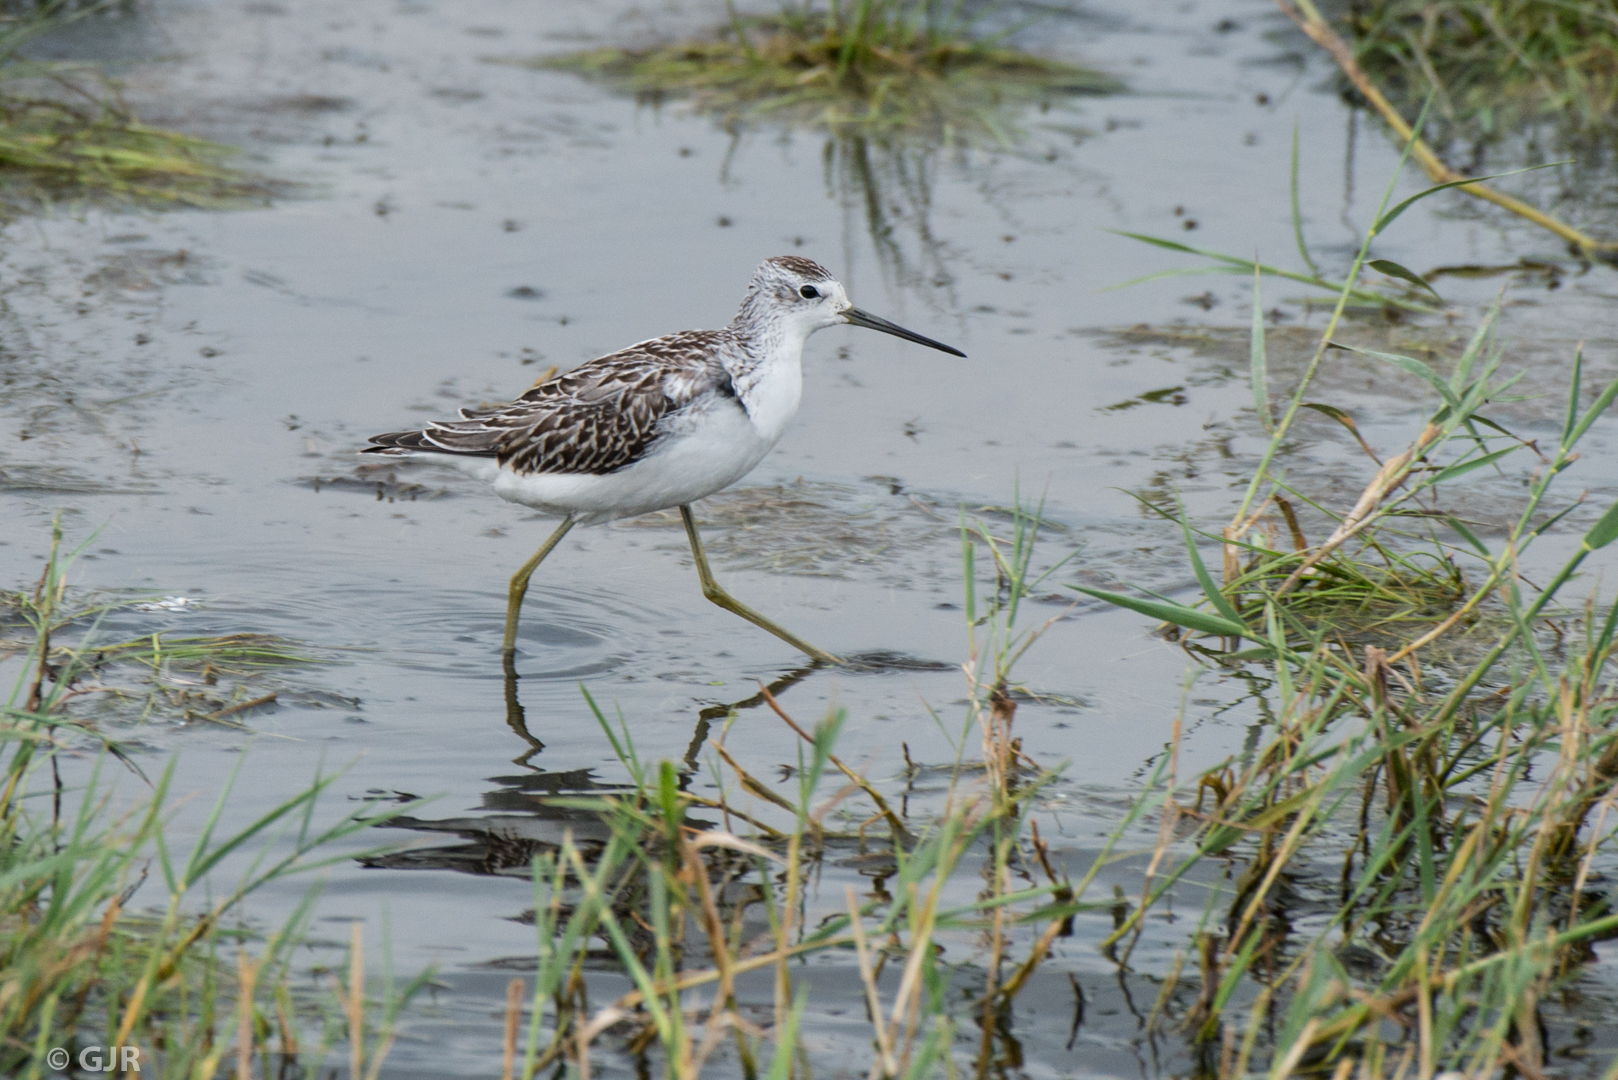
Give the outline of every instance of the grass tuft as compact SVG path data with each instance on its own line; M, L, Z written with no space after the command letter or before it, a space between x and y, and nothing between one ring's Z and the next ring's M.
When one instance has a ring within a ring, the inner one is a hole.
M259 935L242 926L246 899L273 883L353 857L352 841L398 812L363 800L328 820L320 801L343 774L326 772L235 832L221 825L244 755L189 846L173 834L175 761L127 801L104 774L115 759L139 773L130 756L95 727L67 713L88 660L77 651L51 647L51 632L62 625L69 555L61 551L59 521L44 572L35 590L5 598L34 629L18 681L0 707L0 1075L36 1078L63 1071L45 1055L52 1047L100 1049L101 1057L74 1058L90 1070L168 1080L219 1075L230 1060L237 1076L302 1075L301 1061L315 1071L347 1027L353 1077L375 1080L396 1033L399 1011L428 983L430 971L396 986L388 960L385 912L383 978L366 981L361 923L354 923L345 978L330 970L311 982L295 967L308 934L314 891L273 932ZM250 667L284 660L280 647L240 636L174 641L181 664L238 663ZM128 661L166 666L143 649L158 642L113 647ZM130 1048L107 1063L108 1047ZM85 748L104 751L86 763ZM229 868L246 864L232 881Z
M47 98L23 96L4 84L7 73L0 69L0 207L14 214L48 203L91 197L108 198L158 206L221 207L266 193L265 185L226 164L236 152L232 148L148 125L106 100L82 107Z
M733 121L769 119L847 134L912 133L1006 143L1014 132L1006 118L1007 108L1077 95L1114 92L1122 88L1118 80L1079 65L1033 55L1003 45L1003 35L978 35L972 18L960 14L961 5L929 0L835 0L825 9L784 4L777 16L734 18L709 41L681 43L642 50L607 48L531 61L532 65L600 77L653 102L666 97L690 97L697 109Z
M107 615L142 607L139 595L116 599L80 598L69 592L63 570L72 556L60 562L54 553L44 576L33 591L0 592L0 659L20 653L37 653L40 659L29 700L37 700L51 684L63 691L56 712L77 721L123 719L224 722L235 726L248 710L271 704L291 689L283 679L266 685L271 677L323 661L302 644L271 634L242 632L219 635L181 635L160 631L123 639L103 640L98 633Z
M1288 501L1302 498L1281 464L1283 447L1336 332L1377 228L1367 235L1306 373L1283 407L1271 410L1261 319L1254 318L1252 375L1255 403L1271 438L1228 527L1200 531L1178 506L1173 510L1200 593L1195 604L1085 588L1081 591L1220 643L1215 662L1250 679L1258 721L1243 751L1199 775L1192 787L1155 777L1142 799L1161 814L1164 835L1137 906L1104 945L1132 950L1153 915L1200 864L1225 864L1194 933L1201 980L1172 968L1161 1000L1193 1044L1219 1056L1218 1077L1291 1076L1303 1066L1318 1076L1549 1075L1585 1023L1611 1005L1581 1006L1576 988L1597 942L1618 932L1610 881L1618 860L1612 811L1618 792L1618 608L1587 595L1570 604L1560 596L1590 556L1618 539L1618 506L1563 541L1561 558L1530 584L1524 554L1584 506L1555 494L1557 478L1580 458L1577 446L1618 397L1618 381L1587 400L1575 354L1559 433L1529 444L1509 434L1481 411L1511 388L1491 339L1497 303L1446 378L1416 357L1354 349L1428 383L1432 409L1402 451L1382 450L1351 507L1316 506L1328 528L1306 538ZM1515 497L1514 519L1479 536L1443 499L1464 476L1480 483L1503 461L1533 456L1530 475L1498 475ZM1271 506L1286 519L1292 545L1254 544L1252 532ZM1198 534L1219 542L1224 573L1216 576L1199 553ZM1590 1057L1610 1077L1612 1052L1603 1046Z
M1349 21L1361 63L1389 88L1412 104L1435 92L1440 115L1447 121L1463 120L1487 134L1507 129L1522 121L1549 116L1583 130L1610 127L1618 100L1618 11L1611 3L1566 0L1362 0L1352 5Z
M15 216L65 201L103 200L159 208L177 206L223 208L272 194L274 184L230 165L236 149L143 123L121 99L115 83L81 64L36 62L19 57L18 51L29 41L78 18L93 17L111 6L107 3L74 4L45 0L28 14L0 21L0 216Z
M798 752L787 783L771 783L749 773L719 739L713 747L711 797L692 792L690 766L641 760L624 717L612 721L585 695L628 779L617 791L545 797L545 806L599 819L531 852L539 953L532 988L515 979L508 998L506 1059L514 1076L592 1074L592 1059L607 1050L644 1061L648 1047L657 1047L670 1080L692 1080L719 1067L753 1077L766 1060L769 1076L784 1080L809 1050L802 1019L812 997L803 964L817 953L856 969L867 1008L873 1078L953 1076L954 1057L969 1054L981 1076L1006 1054L1012 1006L1079 913L1112 906L1079 901L1103 862L1076 884L1058 869L1030 816L1058 775L1031 762L1012 733L1016 709L1007 681L1013 664L1042 634L1016 625L1019 607L1048 574L1031 571L1039 514L1018 506L1007 535L980 524L962 530L971 652L967 717L953 763L940 768L949 790L936 816L919 820L833 752L846 716L835 708L815 726L798 724L765 689L761 697L797 738ZM867 894L823 895L817 879L827 863L855 859L878 879ZM626 975L633 990L593 1004L588 973L608 966ZM516 1037L525 988L531 996L526 1047L519 1057ZM994 584L985 595L973 568L979 558L994 570ZM981 763L962 760L974 730L981 746Z

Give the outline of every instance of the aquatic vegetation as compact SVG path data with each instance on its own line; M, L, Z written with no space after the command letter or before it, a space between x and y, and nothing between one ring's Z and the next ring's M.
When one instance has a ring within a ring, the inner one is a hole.
M62 569L73 560L59 551L60 531L58 524L45 574L33 591L0 592L0 657L38 652L39 664L28 700L37 703L49 683L64 691L57 711L81 719L166 719L180 722L205 721L236 725L250 710L272 704L282 695L295 696L301 693L283 678L272 681L267 678L321 662L301 644L267 634L242 632L220 635L178 635L160 630L121 640L104 638L98 629L111 613L189 603L183 600L150 602L139 596L81 598L70 594Z
M262 197L268 190L265 182L250 177L226 164L236 151L218 144L146 125L108 99L86 107L42 97L24 96L10 80L26 76L0 67L0 202L13 214L40 204L100 196L160 205L224 206L248 197Z
M1313 0L1277 0L1278 6L1301 30L1329 53L1355 91L1372 106L1432 181L1494 204L1559 236L1582 258L1618 261L1618 241L1600 239L1522 199L1486 184L1496 176L1475 177L1447 166L1421 135L1433 100L1444 103L1450 116L1455 114L1438 85L1429 90L1414 126L1408 123L1403 112L1386 95ZM1553 0L1546 4L1530 3L1510 5L1522 11L1524 24L1534 24L1536 16L1554 9L1586 12L1591 18L1611 20L1614 16L1593 6ZM1488 13L1501 5L1489 1L1465 5L1485 19L1508 52L1515 48L1507 32L1499 26L1498 12ZM1578 69L1578 58L1567 56L1565 66L1570 70ZM1425 5L1423 12L1437 13L1443 5ZM1529 159L1542 162L1542 153L1532 152ZM1498 93L1493 83L1486 82L1490 96ZM1429 62L1424 72L1436 84Z
M1369 244L1412 204L1442 191L1453 189L1484 197L1564 237L1575 254L1610 262L1618 258L1618 244L1594 240L1512 197L1483 186L1482 181L1495 177L1461 178L1446 168L1418 136L1428 113L1424 108L1413 129L1394 113L1390 117L1405 146L1399 167L1414 157L1437 183L1390 209L1386 205L1366 237L1366 248L1351 280L1336 279L1322 270L1310 248L1304 232L1299 185L1299 141L1296 127L1293 134L1290 171L1290 212L1295 242L1303 268L1291 270L1254 259L1190 245L1173 239L1120 230L1120 235L1167 250L1192 255L1206 261L1201 266L1158 271L1110 287L1119 288L1165 278L1192 275L1238 274L1280 278L1339 296L1343 310L1378 310L1395 317L1408 313L1433 313L1443 310L1444 300L1428 279L1390 260L1369 258ZM1381 278L1374 282L1363 279L1365 270L1377 271ZM1529 263L1528 267L1498 268L1500 272L1550 265ZM1440 268L1449 273L1466 272L1466 268Z
M53 652L48 640L70 561L54 546L38 588L20 600L39 621L20 676L0 717L0 957L0 1072L19 1076L64 1071L46 1052L94 1047L130 1047L136 1056L117 1055L103 1071L175 1079L215 1075L228 1057L245 1078L261 1054L260 1075L269 1075L272 1043L285 1068L325 1058L335 1033L348 1033L352 1076L374 1075L393 1037L399 1012L430 975L396 986L385 967L380 1001L368 1001L360 923L354 923L345 977L312 991L303 970L294 984L294 950L306 943L313 891L278 929L260 936L240 926L243 901L264 887L353 856L345 843L397 811L363 801L323 823L317 817L322 798L342 774L324 774L240 830L224 834L220 827L242 757L187 853L172 835L174 762L124 806L106 771L136 766L116 743L65 709L86 660L76 652ZM86 748L105 751L84 776L65 782L63 753L81 759ZM191 650L191 661L228 655L252 664L264 654L250 647ZM224 871L239 854L253 856L232 886ZM154 890L162 900L147 909Z
M1287 648L1278 637L1251 670L1261 678L1262 736L1247 751L1183 784L1160 780L1151 796L1165 821L1164 873L1144 882L1138 904L1107 944L1129 954L1153 910L1173 894L1181 877L1206 862L1226 869L1184 951L1196 963L1164 972L1168 1001L1184 979L1186 997L1163 1017L1220 1057L1220 1076L1248 1076L1256 1066L1286 1076L1301 1059L1323 1069L1356 1065L1368 1076L1392 1075L1403 1062L1476 1074L1523 1063L1536 1068L1577 1038L1570 1030L1601 1015L1555 993L1576 987L1591 944L1617 928L1604 876L1613 864L1613 830L1607 812L1613 790L1612 617L1593 610L1575 648L1562 658L1502 662L1509 631L1469 670L1416 662L1417 652L1368 648L1362 661L1324 638ZM1536 606L1528 602L1512 612L1527 618Z
M575 789L537 798L551 812L566 811L577 825L553 841L512 841L483 874L528 863L534 876L538 958L532 984L515 977L508 991L504 1075L528 1077L563 1066L589 1076L592 1055L625 1053L643 1060L656 1047L666 1075L689 1079L716 1068L785 1078L791 1062L811 1052L801 1035L812 991L798 977L804 959L831 950L851 957L868 1008L873 1076L924 1077L946 1072L968 1043L980 1069L1010 1052L1001 1036L1014 1002L1080 912L1111 908L1113 901L1078 901L1106 860L1075 884L1057 866L1031 817L1060 771L1030 762L1011 732L1017 707L1008 682L1012 667L1043 630L1018 627L1019 607L1050 571L1032 572L1038 512L1017 509L1007 532L962 525L968 627L973 628L969 702L955 762L935 767L950 789L940 813L921 821L835 753L845 714L837 709L811 728L798 724L765 689L761 699L799 738L799 752L786 784L751 775L720 739L711 747L711 783L697 793L691 764L642 762L625 719L611 720L586 696L627 777L616 789L573 774ZM822 897L815 886L819 865L853 859L873 869L872 893ZM588 973L602 969L603 952L635 988L605 1004L592 1004ZM974 565L987 554L1000 586L981 595ZM964 760L970 735L982 748L981 761Z
M1608 127L1618 102L1618 14L1610 3L1588 0L1363 0L1350 6L1347 18L1360 62L1399 97L1411 103L1435 93L1439 114L1446 120L1467 120L1484 132L1500 131L1524 120L1546 115L1584 129Z
M13 215L56 202L106 198L148 205L225 206L270 194L272 184L229 165L234 149L142 123L122 101L112 84L81 67L20 59L17 51L28 41L72 19L95 16L106 4L75 7L51 2L0 25L0 213Z
M1281 638L1338 639L1344 647L1378 644L1450 619L1472 589L1459 560L1481 549L1469 525L1442 504L1444 485L1534 447L1482 413L1486 403L1501 400L1520 378L1498 378L1503 352L1492 344L1497 306L1477 329L1446 381L1423 359L1345 345L1329 330L1311 361L1318 366L1327 347L1356 352L1422 378L1441 395L1431 417L1407 450L1384 458L1367 445L1349 414L1326 403L1305 401L1313 371L1305 374L1280 422L1270 417L1263 313L1255 311L1252 354L1255 407L1273 439L1266 467L1300 411L1308 408L1343 425L1376 468L1366 488L1350 510L1327 507L1284 476L1266 476L1267 494L1259 500L1255 484L1235 521L1211 538L1222 544L1223 576L1215 603L1219 616L1262 625L1276 599L1286 598L1279 611L1282 621L1256 636L1269 643ZM1198 561L1192 527L1180 507L1153 507L1182 525L1190 557ZM1326 538L1311 543L1299 522L1305 507L1324 525ZM1458 551L1442 532L1468 538L1469 550ZM1474 594L1466 606L1474 623L1482 597ZM1202 568L1198 579L1213 581Z
M1006 107L1120 90L1117 80L1072 63L1033 55L1004 45L1004 34L979 34L976 18L964 13L962 4L945 0L832 0L824 7L807 1L782 4L778 14L759 17L736 15L708 41L679 43L643 50L609 48L524 62L603 78L644 98L689 97L696 109L733 121L767 119L848 134L874 134L903 131L952 138L1008 143L1015 128Z
M1581 528L1571 555L1540 585L1521 576L1525 551L1584 510L1582 497L1555 504L1554 483L1578 458L1577 446L1618 397L1618 381L1588 399L1575 355L1557 437L1530 444L1511 435L1481 411L1513 386L1491 341L1492 310L1446 377L1418 357L1373 351L1371 357L1423 380L1433 397L1432 412L1402 451L1380 455L1352 507L1313 506L1329 525L1324 537L1303 537L1289 500L1306 500L1280 467L1281 452L1334 338L1371 242L1364 242L1305 375L1281 407L1271 401L1262 314L1255 294L1250 363L1255 417L1271 438L1228 527L1203 530L1173 507L1200 594L1196 603L1081 587L1081 592L1165 621L1209 663L1248 673L1260 722L1244 751L1186 783L1160 776L1147 794L1163 821L1162 839L1136 905L1103 946L1130 954L1151 914L1197 866L1225 866L1181 958L1164 976L1164 1003L1185 983L1188 999L1162 1012L1218 1060L1218 1076L1289 1075L1301 1066L1335 1075L1537 1072L1573 1040L1586 1017L1571 994L1594 942L1618 930L1606 881L1618 864L1618 834L1608 812L1618 792L1618 611L1587 597L1570 612L1556 604L1587 558L1618 538L1618 506ZM1447 489L1519 454L1537 458L1530 476L1501 478L1522 493L1512 522L1486 532L1444 508ZM1254 543L1254 526L1269 510L1283 516L1294 544ZM1219 544L1223 575L1204 564L1197 537Z
M743 128L767 124L822 133L827 193L841 205L850 228L862 223L887 281L905 290L938 295L948 309L953 278L931 222L931 186L944 154L964 166L961 147L1017 148L1034 125L1073 134L1072 125L1029 123L1032 106L1042 112L1079 97L1120 92L1125 85L1114 77L1071 62L1014 48L1009 39L1027 23L991 30L983 25L1002 5L964 5L958 0L834 0L827 4L782 2L776 15L738 15L704 39L637 49L611 47L563 55L488 58L493 62L566 71L597 79L654 106L676 98L717 119L739 137Z

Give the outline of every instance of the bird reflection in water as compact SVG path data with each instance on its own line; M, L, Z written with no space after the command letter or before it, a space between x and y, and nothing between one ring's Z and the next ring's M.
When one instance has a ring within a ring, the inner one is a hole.
M555 805L556 798L622 794L634 791L630 785L600 781L592 768L548 771L530 763L546 745L530 731L519 693L520 678L510 657L503 663L506 724L528 747L512 761L525 771L489 778L497 786L482 795L481 814L431 819L405 815L389 819L387 827L457 838L457 842L416 848L365 858L365 866L392 869L447 869L464 873L529 878L533 857L557 852L565 834L584 850L598 849L611 835L610 826L594 811ZM679 772L679 789L685 791L698 767L700 753L715 722L766 703L766 693L778 697L826 665L811 661L780 676L763 690L735 702L710 704L701 710Z

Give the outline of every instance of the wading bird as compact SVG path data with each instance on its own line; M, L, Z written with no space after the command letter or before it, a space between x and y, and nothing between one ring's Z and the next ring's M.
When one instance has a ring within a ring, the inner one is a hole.
M495 493L510 501L561 517L560 525L511 579L503 648L506 659L514 654L520 610L531 574L573 527L679 507L705 597L823 662L841 662L733 598L713 579L689 505L727 487L749 473L776 444L799 405L802 391L801 359L805 342L818 329L845 324L878 330L958 356L965 354L851 306L843 286L811 259L787 256L768 259L756 269L737 317L723 330L671 333L598 358L537 385L512 402L495 408L461 409L459 419L431 423L424 429L374 435L364 453L420 458L455 467L492 484Z

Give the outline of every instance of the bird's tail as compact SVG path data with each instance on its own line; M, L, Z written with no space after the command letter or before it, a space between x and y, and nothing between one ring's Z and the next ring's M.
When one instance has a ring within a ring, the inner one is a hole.
M364 448L361 453L395 456L405 456L416 451L443 451L428 440L424 431L412 430L380 434L370 437L367 441L373 445Z

